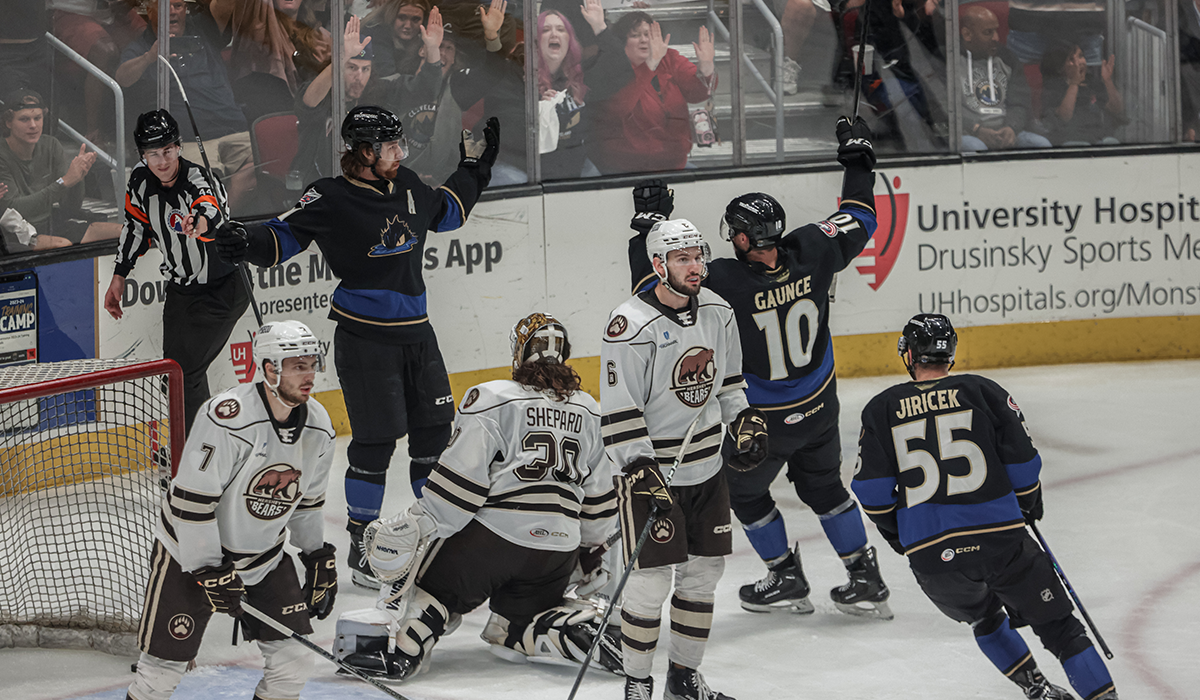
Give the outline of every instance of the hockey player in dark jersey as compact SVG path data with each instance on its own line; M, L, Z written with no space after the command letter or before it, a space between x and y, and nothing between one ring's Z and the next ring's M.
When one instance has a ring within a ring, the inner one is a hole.
M276 266L301 252L315 241L340 282L333 295L329 317L336 321L335 362L353 435L345 484L351 539L349 558L354 583L367 588L379 588L362 553L361 536L366 524L379 516L385 489L386 473L397 440L407 434L411 482L417 495L448 441L455 407L445 365L426 311L426 290L422 275L423 255L429 232L445 232L461 227L489 181L499 144L499 121L490 117L484 130L486 144L472 144L469 155L465 135L459 167L437 190L424 184L416 174L399 164L406 154L401 122L393 113L376 106L357 106L347 114L340 131L348 150L341 158L342 177L320 179L310 185L294 208L263 224L247 227L234 221L216 232L221 252L235 262L242 258L259 266Z
M1011 395L994 381L973 374L951 375L958 338L948 318L937 314L919 314L907 322L897 349L913 381L891 387L872 399L863 410L858 462L852 486L864 509L894 550L907 556L918 583L932 602L951 619L970 624L981 651L1003 674L1021 687L1027 698L1071 699L1069 692L1046 681L1016 628L1027 624L1061 663L1073 688L1086 700L1116 700L1117 694L1107 668L1085 632L1048 558L1024 527L1042 516L1041 458L1031 440L1022 411Z
M837 608L851 614L891 619L889 592L880 575L874 548L869 547L859 508L842 482L838 400L829 322L829 292L835 273L846 268L867 244L876 226L873 191L875 158L866 124L842 118L837 124L838 160L845 168L841 206L828 220L803 226L785 234L785 212L778 201L764 193L745 194L729 202L722 223L722 234L733 243L736 257L713 260L705 284L732 305L738 321L748 402L768 416L769 456L752 472L725 467L732 508L752 544L769 569L766 577L739 590L742 607L753 612L787 611L806 615L814 611L798 548L790 551L784 521L770 493L770 485L784 466L801 500L815 512L829 540L848 570L849 582L830 591ZM671 213L674 195L658 181L649 181L634 188L635 214L630 226L640 232L630 240L629 252L635 293L655 280L645 265L645 230Z

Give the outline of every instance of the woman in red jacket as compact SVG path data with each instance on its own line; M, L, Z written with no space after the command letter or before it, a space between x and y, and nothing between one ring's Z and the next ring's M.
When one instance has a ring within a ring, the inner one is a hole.
M625 52L634 70L633 80L600 106L601 113L595 123L593 136L589 143L589 157L603 174L628 172L677 170L684 168L693 143L688 104L707 102L716 83L713 40L706 27L700 27L698 42L694 43L698 66L668 47L670 35L663 36L659 24L646 12L633 12L622 17L611 29L617 37L625 37Z

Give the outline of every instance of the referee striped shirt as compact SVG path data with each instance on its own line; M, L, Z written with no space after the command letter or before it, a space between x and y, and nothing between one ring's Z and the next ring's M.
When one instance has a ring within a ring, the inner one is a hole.
M137 259L147 251L152 241L161 251L164 259L159 269L167 279L179 285L203 285L220 280L235 270L233 266L219 259L214 242L188 237L183 233L186 216L204 216L208 221L207 239L224 218L221 212L228 209L227 194L215 177L211 186L200 166L180 157L180 170L172 187L165 187L144 163L134 168L129 179L125 202L125 222L120 238L114 273L125 278L132 271Z

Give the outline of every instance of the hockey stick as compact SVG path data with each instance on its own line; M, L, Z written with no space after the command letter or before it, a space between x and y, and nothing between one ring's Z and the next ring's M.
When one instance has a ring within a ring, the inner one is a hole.
M1108 659L1113 659L1114 655L1105 642L1066 576L1061 566L1038 529L1036 522L1030 522L1029 525L1039 542L1043 550L1048 556L1055 570L1087 624L1096 640Z
M660 509L656 500L651 508L648 518L629 557L629 563L626 567L601 620L597 633L577 675L567 700L574 700L577 692L607 628L613 610L621 599L621 595L654 523L657 519ZM679 451L665 479L668 488L679 465L682 461L707 404L707 398L699 412L686 431Z
M273 628L278 632L300 643L316 653L324 657L349 673L370 684L396 700L409 700L409 699L359 670L340 661L332 654L282 623L268 616L243 600L240 607L247 613Z
M218 190L213 179L211 166L187 95L181 80L174 68L165 57L159 54L158 58L169 69L181 94L203 162L203 176L213 191L214 197L218 211L228 221L232 221L228 211L221 211L220 201L217 197ZM243 262L238 265L243 283L246 289L259 329L264 325L262 315L254 296L252 282L247 265ZM202 241L211 242L212 238L197 237Z
M859 109L861 94L861 83L863 79L868 29L869 25L868 0L865 0L859 11L862 21L862 27L858 47L854 85L853 117L852 122L857 120L859 113Z

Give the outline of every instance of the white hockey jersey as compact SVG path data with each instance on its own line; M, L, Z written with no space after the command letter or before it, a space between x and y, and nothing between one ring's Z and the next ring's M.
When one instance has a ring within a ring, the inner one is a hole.
M421 504L438 525L438 537L450 537L475 518L499 536L515 544L539 550L571 551L583 544L598 545L615 529L616 502L611 469L601 443L599 406L589 394L579 390L565 401L510 380L497 380L471 387L461 403L449 443L425 486Z
M652 290L631 298L611 312L601 347L601 398L604 444L617 470L639 457L655 457L666 475L668 467L674 462L690 423L700 414L696 430L671 483L678 486L701 484L721 469L720 449L724 433L723 427L748 406L741 372L742 362L737 323L730 305L709 289L703 288L685 309L675 312L659 303Z
M321 548L324 542L323 513L327 482L334 455L335 434L327 411L313 398L294 409L286 424L276 423L270 413L261 383L242 385L209 399L200 409L168 493L164 495L157 537L185 572L208 566L219 566L226 557L232 559L246 585L259 583L281 560L287 530L291 531L291 543L305 553Z

